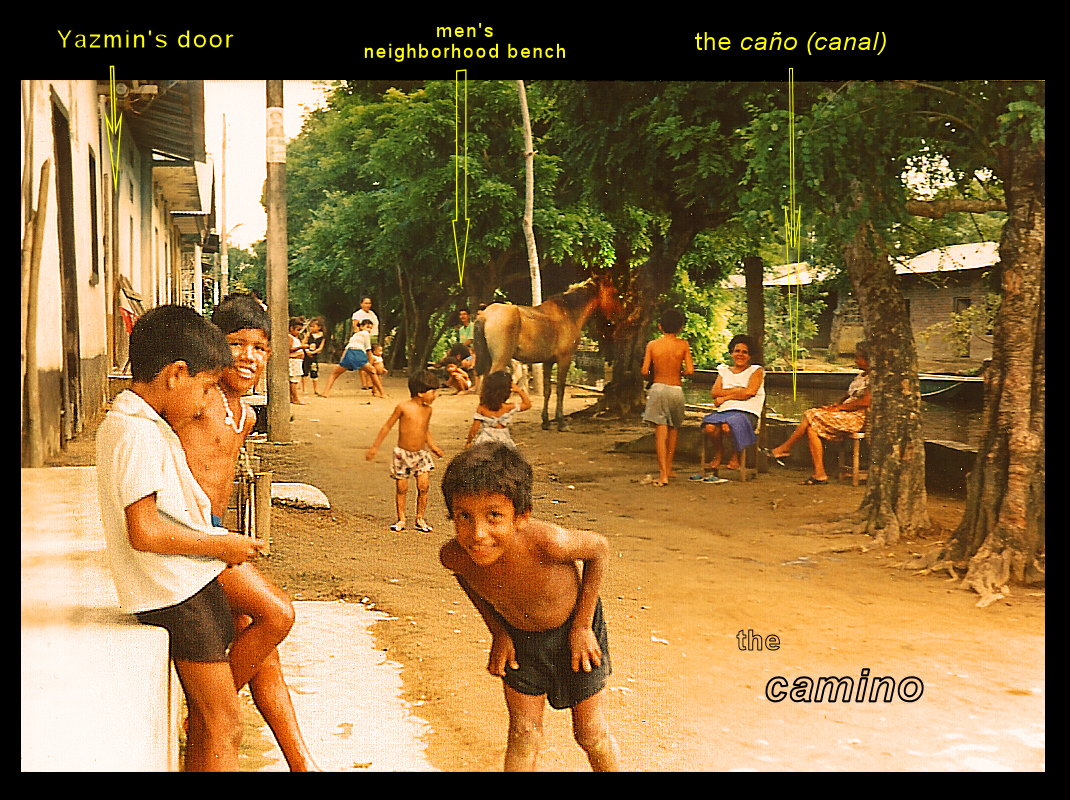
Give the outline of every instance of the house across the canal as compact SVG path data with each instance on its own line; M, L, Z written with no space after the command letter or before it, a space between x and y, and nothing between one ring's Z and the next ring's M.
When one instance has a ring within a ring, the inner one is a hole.
M896 270L907 305L920 359L979 362L992 356L991 331L986 328L984 311L990 295L998 290L988 276L999 260L997 242L986 242L937 248L897 264ZM829 287L827 308L818 318L818 331L814 338L802 343L810 349L827 349L836 356L851 355L856 341L863 338L861 318L854 298ZM788 291L789 286L819 284L826 280L830 273L813 267L807 262L770 267L763 285ZM728 278L729 287L742 289L745 285L742 274ZM957 324L952 321L959 315Z

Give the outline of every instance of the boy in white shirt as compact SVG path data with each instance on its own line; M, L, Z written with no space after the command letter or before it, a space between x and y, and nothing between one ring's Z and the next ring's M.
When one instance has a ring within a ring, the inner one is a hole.
M139 319L130 337L132 387L118 396L97 434L98 489L108 556L121 608L147 624L159 625L169 630L171 654L186 696L189 714L186 755L186 771L236 770L240 730L237 698L227 652L235 632L229 607L217 577L226 565L248 562L262 547L258 541L212 526L210 500L194 478L173 427L203 412L225 366L231 362L230 347L221 331L188 307L166 305L153 309Z

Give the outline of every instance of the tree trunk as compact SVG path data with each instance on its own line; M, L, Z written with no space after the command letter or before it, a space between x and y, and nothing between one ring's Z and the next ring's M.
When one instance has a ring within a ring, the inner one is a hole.
M521 79L517 83L522 115L525 151L524 155L526 176L525 207L523 218L523 227L527 249L532 296L532 307L542 304L541 275L535 238L533 231L534 178L533 167L533 158L534 154L530 120L524 83ZM532 390L538 396L543 392L543 375L542 364L532 364L530 370L533 381ZM564 381L566 377L558 375L558 380Z
M607 410L618 416L626 416L642 412L645 404L643 381L640 372L647 342L647 337L658 299L669 287L679 261L698 233L711 224L709 219L682 212L679 221L674 218L666 235L655 232L649 258L635 272L627 290L622 293L621 303L622 307L621 318L613 326L613 379L604 389L598 410ZM627 257L617 262L627 264Z
M863 318L863 325L870 351L870 378L871 400L866 427L870 458L866 492L858 512L862 523L861 531L873 535L879 545L895 544L901 535L932 527L927 512L924 443L920 428L920 395L916 349L904 300L897 283L894 267L889 261L884 240L864 222L844 250L846 265Z
M751 362L765 366L764 349L765 316L764 303L764 263L762 258L758 256L747 256L743 260L746 290L747 322L747 334L754 340L756 347L756 352L751 354Z
M1000 170L1006 191L1008 217L1001 235L999 251L1002 280L1002 302L996 317L993 358L986 371L985 406L981 447L967 483L967 504L963 520L949 542L946 555L955 561L969 561L963 586L981 593L983 606L1005 593L1008 582L1037 583L1044 582L1045 504L1045 229L1044 142L1032 143L1022 131L1014 141L1000 149Z

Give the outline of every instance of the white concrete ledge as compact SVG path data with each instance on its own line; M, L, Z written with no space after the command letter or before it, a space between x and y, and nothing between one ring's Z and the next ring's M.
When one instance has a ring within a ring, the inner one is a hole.
M178 769L178 729L182 692L168 657L168 634L163 629L142 625L120 612L114 585L107 566L97 495L95 467L22 469L21 560L21 768L25 771L171 771Z

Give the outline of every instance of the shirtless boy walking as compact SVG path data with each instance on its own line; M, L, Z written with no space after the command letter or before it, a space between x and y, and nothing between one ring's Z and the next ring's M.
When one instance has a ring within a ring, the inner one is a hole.
M259 380L270 354L270 318L252 296L230 295L217 308L211 320L225 333L234 362L223 371L218 385L211 389L205 411L175 429L194 477L210 499L213 523L221 527L233 488L235 466L245 439L255 424L254 410L241 399ZM235 686L239 690L248 682L252 699L273 732L291 771L308 771L317 769L300 731L289 691L283 677L277 647L294 625L294 610L290 598L261 574L250 562L224 569L219 579L234 615L237 634L229 653Z
M571 708L574 735L595 771L617 770L616 744L609 733L604 688L611 670L607 636L598 594L608 559L608 540L594 532L571 530L531 519L533 470L518 452L499 442L488 442L466 449L448 465L441 486L457 534L440 549L440 562L451 571L487 625L493 638L486 670L502 680L510 721L504 768L508 771L533 771L543 732L543 713L547 698L554 709Z
M659 327L664 336L647 344L641 371L654 382L649 390L643 419L655 425L655 444L660 473L658 480L654 481L654 486L665 486L674 475L672 468L679 430L685 419L685 405L680 371L685 375L693 375L694 367L689 343L677 336L687 320L678 309L669 309L662 314Z
M426 370L409 378L410 399L399 403L381 429L375 441L366 453L367 461L373 460L381 443L395 423L399 422L397 446L393 450L391 473L396 482L396 498L397 522L389 528L397 533L406 529L406 508L409 477L415 477L418 491L416 506L416 530L429 533L433 529L425 520L430 484L430 471L435 468L429 450L441 458L444 454L430 435L429 424L439 382L434 374Z

